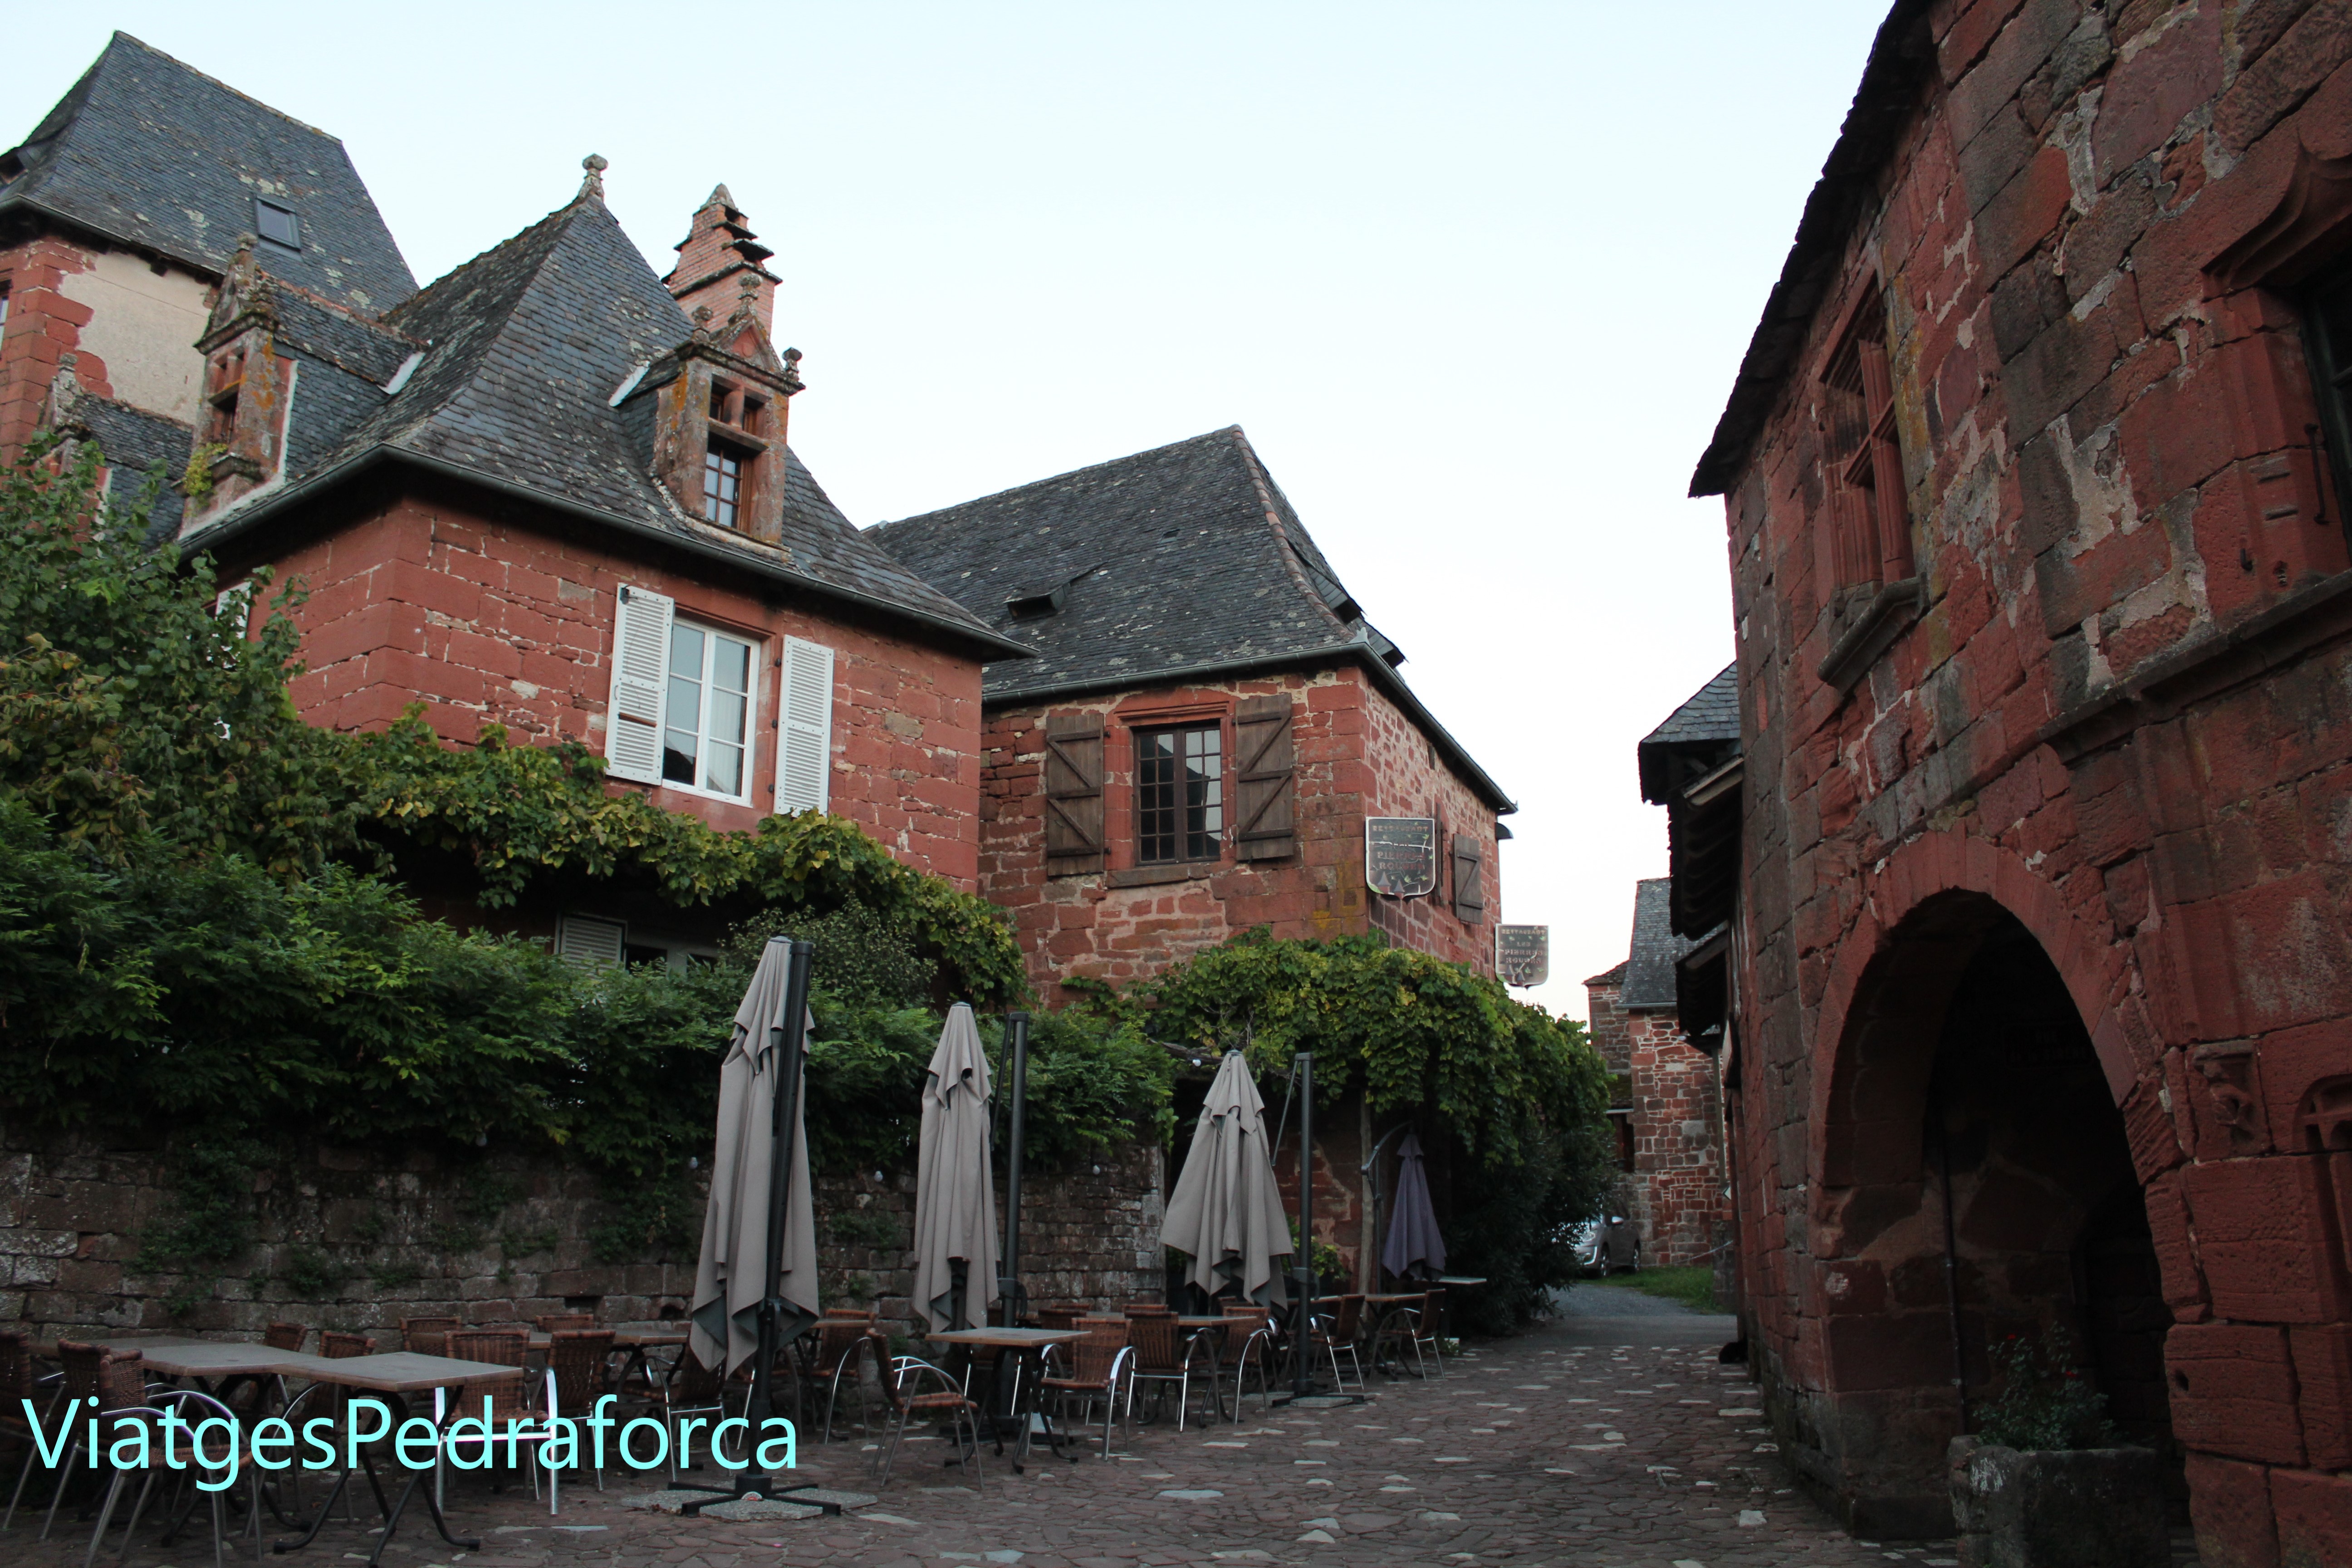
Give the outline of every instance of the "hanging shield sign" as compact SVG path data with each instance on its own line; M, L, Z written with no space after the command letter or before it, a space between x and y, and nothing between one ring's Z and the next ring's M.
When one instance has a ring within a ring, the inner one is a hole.
M1549 927L1544 925L1498 925L1496 930L1496 972L1509 986L1530 987L1545 984L1549 971Z
M1437 874L1437 832L1434 819L1406 817L1368 817L1365 821L1366 881L1373 890L1392 897L1423 897L1434 890Z

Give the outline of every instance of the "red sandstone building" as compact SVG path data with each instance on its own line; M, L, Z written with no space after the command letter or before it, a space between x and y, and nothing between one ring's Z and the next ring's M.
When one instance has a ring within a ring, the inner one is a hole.
M340 143L121 34L0 170L0 455L47 426L100 447L119 485L163 471L156 531L215 560L228 589L265 566L308 587L297 705L319 724L381 729L414 705L448 744L470 745L492 724L518 741L585 742L622 788L731 830L811 808L847 816L907 862L1011 907L1041 984L1073 973L1126 981L1256 924L1289 936L1370 931L1490 969L1506 798L1396 675L1403 656L1368 624L1238 431L1225 431L866 533L839 513L786 442L800 355L774 345L771 256L722 185L694 216L672 272L656 278L604 205L601 158L566 205L420 290ZM665 907L583 887L584 903L526 911L521 923L584 955L682 958L719 934ZM1385 900L1364 887L1364 817L1433 816L1442 828L1439 887L1427 898Z
M2207 1563L2352 1562L2352 944L2346 914L2352 672L2347 370L2352 357L2352 22L2337 4L2084 4L2074 0L1903 0L1893 7L1692 489L1725 499L1738 637L1736 822L1675 778L1675 930L1695 939L1727 921L1726 1069L1748 1340L1781 1446L1809 1486L1874 1537L1948 1531L1944 1451L1993 1394L1986 1348L2000 1336L2069 1329L2123 1426L2175 1456Z
M1671 935L1668 916L1669 881L1660 878L1638 882L1629 958L1587 982L1591 1040L1617 1083L1610 1117L1619 1141L1622 1176L1610 1200L1611 1211L1633 1225L1643 1268L1713 1263L1728 1238L1728 1212L1722 1160L1721 1110L1716 1059L1686 1037L1677 1016L1676 965L1696 944Z
M1071 976L1129 981L1256 925L1286 938L1370 932L1490 973L1500 899L1496 847L1512 803L1402 681L1402 653L1368 622L1238 428L1230 428L877 529L882 546L1030 657L990 663L983 690L987 755L980 863L986 895L1013 910L1040 986ZM1430 816L1439 825L1439 885L1427 898L1390 898L1367 890L1363 862L1367 816Z

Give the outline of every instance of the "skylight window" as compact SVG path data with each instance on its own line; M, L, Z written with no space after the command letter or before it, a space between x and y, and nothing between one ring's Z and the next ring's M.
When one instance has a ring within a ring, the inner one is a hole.
M274 247L298 253L301 248L299 217L293 210L264 199L256 198L256 232L261 240Z

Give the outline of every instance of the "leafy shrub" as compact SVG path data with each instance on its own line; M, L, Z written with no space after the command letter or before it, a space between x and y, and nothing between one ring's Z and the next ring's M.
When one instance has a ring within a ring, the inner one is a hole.
M2013 1334L1990 1348L1992 1369L2001 1386L2000 1394L1984 1406L1978 1434L1983 1442L2021 1450L2082 1449L2114 1446L2126 1440L2105 1415L2105 1399L2082 1370L2071 1336L2061 1328L2045 1336L2030 1339Z
M312 1300L334 1298L349 1272L341 1260L320 1249L305 1246L290 1247L280 1259L278 1276L297 1298Z

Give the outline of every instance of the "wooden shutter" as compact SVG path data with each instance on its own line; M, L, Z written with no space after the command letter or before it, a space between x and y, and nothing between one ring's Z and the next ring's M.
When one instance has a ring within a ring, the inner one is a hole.
M1046 749L1043 778L1048 873L1055 876L1097 871L1105 865L1104 729L1099 715L1049 716L1046 727Z
M1296 851L1296 774L1293 736L1295 704L1288 696L1247 698L1239 704L1236 715L1238 858L1244 861L1286 858Z
M786 637L779 706L775 811L781 815L828 809L835 655L829 647L796 637Z
M623 584L617 594L613 671L606 718L606 756L610 776L651 784L660 783L667 664L675 609L674 600L649 590Z
M1474 835L1455 834L1452 840L1454 891L1453 907L1454 916L1467 925L1483 924L1486 910L1482 876L1483 841Z

